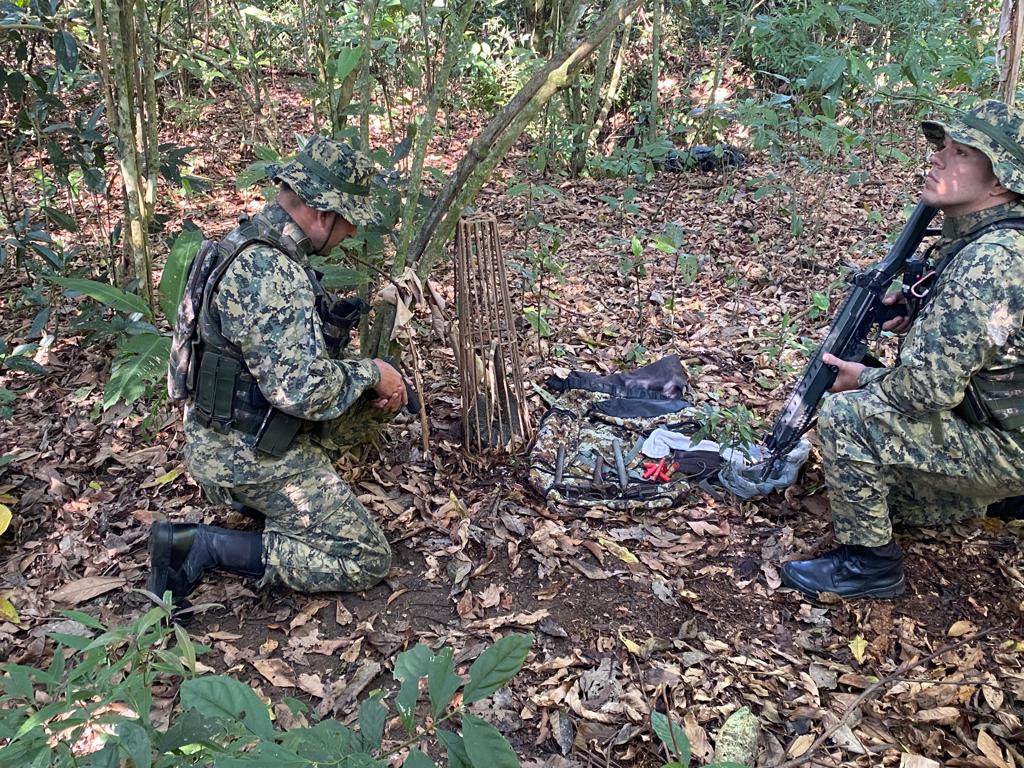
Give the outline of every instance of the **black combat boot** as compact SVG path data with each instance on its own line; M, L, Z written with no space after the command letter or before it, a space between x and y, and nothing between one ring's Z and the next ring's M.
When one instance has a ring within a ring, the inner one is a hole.
M868 547L856 545L842 545L817 559L786 562L781 569L782 581L788 586L815 598L821 592L831 592L846 598L867 597L890 598L902 595L906 586L902 564L903 556L898 544L893 540L883 547Z
M188 524L157 522L152 526L149 543L151 572L147 585L148 590L161 597L165 590L171 589L174 602L178 604L194 590L208 570L221 570L243 576L258 578L264 575L262 534L255 532L237 531L199 524Z
M1003 499L988 506L986 511L987 516L996 518L1005 521L1010 521L1018 519L1024 519L1024 496L1018 496Z

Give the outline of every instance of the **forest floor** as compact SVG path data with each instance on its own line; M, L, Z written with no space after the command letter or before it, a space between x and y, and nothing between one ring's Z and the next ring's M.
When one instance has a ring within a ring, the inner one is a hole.
M548 507L529 486L523 458L469 459L453 435L459 412L458 374L447 342L427 330L418 341L430 417L431 453L423 455L418 423L392 425L380 453L342 463L361 500L378 516L395 547L394 565L385 583L360 594L299 595L280 588L259 592L234 577L207 578L193 602L217 604L196 615L187 629L212 650L200 660L249 683L267 698L296 697L320 715L353 720L356 701L376 687L390 688L394 655L416 643L453 646L462 669L484 646L509 631L531 631L536 638L522 673L479 709L505 733L526 765L656 765L665 759L648 723L651 707L682 718L698 764L710 759L715 731L733 710L748 705L763 725L759 766L802 758L817 765L1024 766L1024 529L990 520L898 533L907 555L908 591L899 600L813 603L780 585L778 566L785 560L818 552L828 543L829 509L815 452L798 486L749 503L696 487L678 507L640 514ZM802 334L821 339L828 317L810 318L811 291L826 292L844 266L870 264L920 183L920 175L876 166L872 183L849 186L845 174L807 173L754 156L745 167L718 173L662 173L637 187L636 213L617 214L600 197L621 198L624 180L546 180L561 194L533 204L543 222L561 227L564 278L547 304L552 335L540 343L525 322L520 329L531 414L537 422L546 406L533 388L553 373L620 370L630 358L680 354L699 398L726 406L743 403L769 423L804 361L792 344ZM29 390L15 402L13 421L0 423L0 452L15 455L0 471L0 498L16 517L0 545L0 587L20 613L20 624L0 621L0 658L35 664L52 652L45 633L68 629L60 610L72 606L112 623L128 619L148 605L134 589L145 586L147 528L154 519L197 520L240 527L252 522L205 503L182 467L180 416L166 405L100 408L101 389L110 368L106 346L87 344L71 325L81 303L63 299L53 320L61 330L45 361L51 375L39 380L9 374ZM219 102L179 130L178 143L196 145L194 172L212 180L214 192L190 197L168 193L169 232L191 217L209 237L229 230L238 212L259 210L258 194L234 191L233 176L247 164L230 102ZM649 252L641 282L617 270L624 245L606 243L610 237L660 233L668 221L682 225L685 251L698 257L693 283L674 277L674 258ZM526 232L524 198L505 195L517 157L511 157L481 196L478 206L499 219L506 256L514 258ZM790 235L784 193L755 200L745 182L774 173L798 191L811 215L799 240ZM902 673L864 702L813 755L806 750L872 683L948 645L949 651ZM27 334L33 313L16 298L26 281L9 273L0 302L8 333ZM450 169L470 135L453 131L431 162ZM442 267L434 277L442 293L452 298L451 270ZM511 286L515 303L538 303L515 277ZM296 102L296 128L305 125Z

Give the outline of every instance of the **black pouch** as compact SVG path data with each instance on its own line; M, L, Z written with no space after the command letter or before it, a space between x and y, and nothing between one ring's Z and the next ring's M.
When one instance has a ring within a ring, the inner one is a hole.
M973 382L967 387L963 400L952 410L955 414L968 423L974 425L982 425L990 423L992 419L988 409L977 392Z

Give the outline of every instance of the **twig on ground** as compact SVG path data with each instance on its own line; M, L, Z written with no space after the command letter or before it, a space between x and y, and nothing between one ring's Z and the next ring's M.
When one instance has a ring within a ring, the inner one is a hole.
M915 668L925 664L959 647L996 632L995 628L986 628L962 638L956 642L942 647L936 651L921 658L913 658L904 663L892 673L866 688L847 707L837 721L820 735L801 756L791 760L771 764L766 768L796 768L810 762L817 750L833 735L844 726L856 710L866 701L873 698L884 689L903 680L906 673Z

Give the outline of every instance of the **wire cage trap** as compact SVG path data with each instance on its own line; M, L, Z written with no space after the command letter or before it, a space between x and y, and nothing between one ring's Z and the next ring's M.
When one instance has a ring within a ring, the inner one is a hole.
M462 401L462 430L465 449L471 453L514 452L527 444L533 436L526 406L517 334L514 325L505 267L498 234L497 220L491 214L460 218L456 240L456 297L458 324L458 352Z

